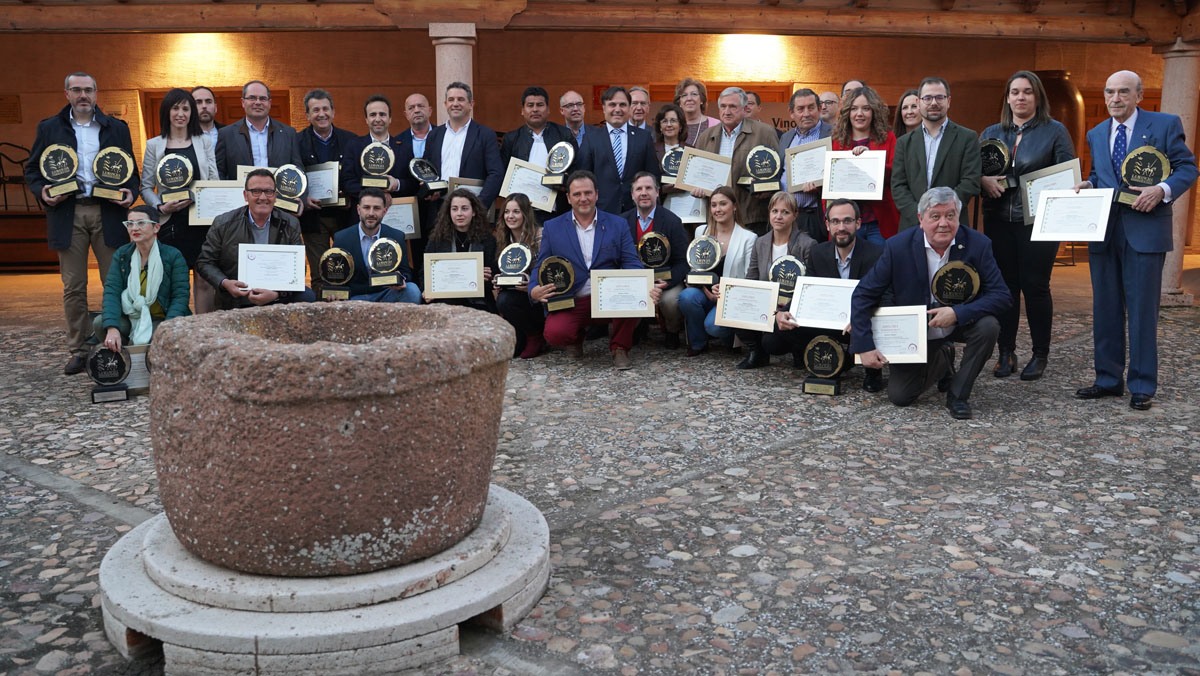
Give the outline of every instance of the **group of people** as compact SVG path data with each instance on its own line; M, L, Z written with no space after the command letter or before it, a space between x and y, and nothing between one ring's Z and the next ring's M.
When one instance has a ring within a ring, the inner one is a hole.
M132 152L127 125L99 111L95 78L74 72L64 82L68 106L40 123L25 178L47 210L50 247L59 251L71 357L65 372L80 373L90 334L109 347L148 340L159 321L198 311L316 300L318 260L333 245L353 256L352 300L423 303L419 259L429 253L479 251L484 258L484 297L449 301L504 315L518 335L517 356L533 359L549 344L579 355L590 327L610 321L609 346L616 369L631 368L630 351L657 322L667 349L686 343L688 357L702 354L712 341L746 350L737 368L758 368L789 352L799 368L805 346L822 331L800 326L781 304L771 333L717 325L720 284L687 284L689 240L706 235L720 243L719 277L769 280L772 264L787 255L802 261L807 275L859 280L846 330L829 334L862 360L864 390L884 389L896 405L908 405L936 382L953 417L969 419L972 385L998 345L995 377L1017 373L1016 339L1023 294L1033 350L1019 378L1036 381L1047 369L1053 312L1049 282L1057 245L1032 241L1015 178L1076 157L1069 133L1050 116L1045 89L1035 73L1020 70L1009 78L1001 97L1000 120L980 134L950 121L950 83L928 76L900 98L893 117L879 93L859 79L846 82L840 94L798 88L787 104L794 127L784 133L757 119L758 95L730 86L718 94L714 119L704 84L688 77L652 118L646 88L612 86L602 93L603 124L585 125L583 96L570 90L557 100L564 123L550 121L550 94L540 87L525 88L520 101L523 125L501 136L472 118L473 92L467 83L453 82L444 91L447 122L434 126L428 99L415 93L403 102L409 129L393 135L391 102L383 95L370 96L362 108L369 132L360 138L336 126L332 95L316 88L303 97L308 126L299 131L270 117L271 90L258 80L242 87L243 119L223 127L215 122L215 95L208 87L168 91L160 109L161 135L148 140L142 166L112 200L92 195L91 160L110 145ZM1095 304L1095 381L1076 394L1085 399L1121 395L1127 382L1135 410L1149 408L1157 386L1157 307L1164 252L1171 249L1171 201L1194 183L1198 171L1177 117L1138 109L1143 86L1137 74L1122 70L1108 78L1104 99L1111 117L1087 134L1093 162L1089 178L1075 188L1124 187L1119 162L1136 145L1154 145L1170 159L1171 175L1160 185L1130 189L1142 193L1132 205L1113 203L1106 239L1089 246ZM882 200L821 200L821 186L804 184L774 193L755 193L748 181L747 155L759 145L779 151L824 138L834 150L885 152L886 176ZM669 241L670 257L651 293L658 320L592 318L588 270L644 267L637 246L651 232ZM662 184L664 155L687 146L732 158L729 184L710 192L692 191L705 202L706 222L693 230L663 204L672 187ZM243 166L245 204L202 226L188 223L189 199L163 200L154 169L171 153L189 163L197 180L235 179ZM290 292L248 287L238 276L237 250L240 243L304 244L315 288ZM928 356L923 364L890 364L873 342L871 316L882 304L928 306ZM545 167L552 147L569 144L575 156L552 211L540 211L520 192L499 200L504 171L512 157ZM272 167L338 162L345 208L305 199L295 214L279 209ZM419 236L403 246L395 283L373 287L366 263L371 245L382 237L405 242L405 234L382 223L394 199L416 198ZM55 196L37 166L42 151L57 143L75 149L82 192ZM973 299L945 307L930 292L933 275L951 261L965 261L979 273L980 285ZM536 252L524 285L493 287L498 251L515 242ZM105 284L105 308L93 323L88 317L86 295L88 247L95 252ZM1004 176L983 176L979 140L1001 139L1013 156ZM431 163L441 179L474 179L475 187L438 191L408 169L416 157ZM538 279L541 263L551 256L566 258L576 272L566 291ZM362 168L361 151L375 141L390 148L395 160L383 178ZM982 231L969 227L966 205L978 196L984 205ZM573 307L548 312L548 301L574 297ZM954 342L966 343L956 365Z

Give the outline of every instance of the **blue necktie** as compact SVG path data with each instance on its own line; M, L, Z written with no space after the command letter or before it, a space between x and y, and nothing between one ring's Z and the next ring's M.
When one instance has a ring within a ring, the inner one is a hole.
M623 136L621 129L614 129L611 131L612 137L612 145L618 176L623 176L624 168Z
M1112 163L1118 186L1122 183L1121 166L1127 154L1127 147L1126 128L1124 124L1119 124L1116 137L1114 142L1112 156Z

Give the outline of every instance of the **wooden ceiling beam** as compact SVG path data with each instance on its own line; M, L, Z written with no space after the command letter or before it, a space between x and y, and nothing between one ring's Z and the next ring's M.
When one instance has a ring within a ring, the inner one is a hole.
M315 4L271 4L251 5L208 2L203 4L149 5L8 6L0 20L0 32L32 31L43 32L78 32L82 30L105 32L136 32L136 26L154 26L154 32L297 30L328 29L396 29L395 23L385 14L379 12L370 4L323 3ZM163 26L170 26L170 31L163 31Z

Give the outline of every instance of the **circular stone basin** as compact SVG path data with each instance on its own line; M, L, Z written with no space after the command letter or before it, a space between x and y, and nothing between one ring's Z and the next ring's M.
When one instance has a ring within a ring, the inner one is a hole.
M507 365L515 344L512 328L499 316L455 306L338 302L296 304L203 314L163 323L152 344L151 433L160 494L171 527L181 544L198 557L229 569L266 575L317 576L365 573L427 557L453 546L477 526L484 512L502 407Z

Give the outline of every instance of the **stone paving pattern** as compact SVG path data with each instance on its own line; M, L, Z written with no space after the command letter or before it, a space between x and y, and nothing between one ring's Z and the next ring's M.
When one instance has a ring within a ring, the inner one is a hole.
M634 348L632 372L614 373L602 341L589 342L582 362L556 352L511 364L493 481L526 497L544 512L551 526L552 577L547 595L509 637L464 636L464 655L428 673L498 675L534 673L695 674L1200 674L1200 399L1200 309L1164 310L1160 327L1161 389L1151 412L1131 411L1127 397L1082 403L1071 396L1091 375L1090 315L1059 315L1047 378L1031 383L982 375L972 398L976 419L952 421L935 392L905 410L859 388L861 370L852 371L842 397L805 397L789 358L749 373L732 368L740 357L718 349L694 360L653 345ZM92 406L86 377L63 377L59 331L4 329L0 379L0 474L4 506L0 530L0 675L162 673L151 660L126 665L103 638L95 581L100 560L134 515L161 512L149 449L147 400ZM130 507L121 513L95 508L96 497ZM37 477L54 477L73 488L57 491ZM1023 327L1018 359L1028 359Z

